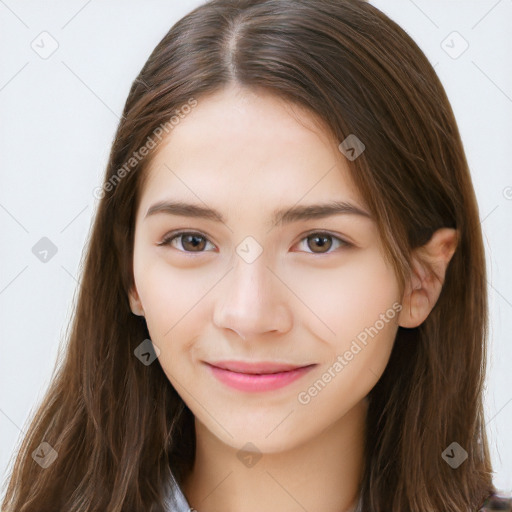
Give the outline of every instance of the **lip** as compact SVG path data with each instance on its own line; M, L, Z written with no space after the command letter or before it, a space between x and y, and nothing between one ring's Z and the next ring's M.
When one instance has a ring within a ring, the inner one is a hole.
M290 384L304 375L317 364L299 365L287 364L271 362L220 361L213 363L206 363L209 369L218 380L228 386L241 391L251 392L268 391L278 389Z

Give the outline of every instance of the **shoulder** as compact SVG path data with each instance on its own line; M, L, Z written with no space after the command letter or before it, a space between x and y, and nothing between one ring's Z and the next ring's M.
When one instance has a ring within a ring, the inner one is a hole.
M496 511L507 512L512 512L512 495L507 495L500 493L495 493L487 498L478 512L492 512Z

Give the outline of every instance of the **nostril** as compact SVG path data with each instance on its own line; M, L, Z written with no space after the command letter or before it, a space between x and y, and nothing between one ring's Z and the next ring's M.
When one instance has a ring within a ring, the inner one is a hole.
M245 337L235 329L231 329L234 330L244 341L245 339Z

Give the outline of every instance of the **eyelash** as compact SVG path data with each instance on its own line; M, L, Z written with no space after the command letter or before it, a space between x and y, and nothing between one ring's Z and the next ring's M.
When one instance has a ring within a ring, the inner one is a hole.
M161 242L156 245L161 246L171 245L171 242L175 239L179 239L180 236L187 235L196 235L211 243L205 235L199 232L182 230L180 231L175 231L167 234ZM326 235L339 242L339 247L350 247L354 245L331 233L323 231L311 231L304 234L299 243L300 243L313 235ZM178 249L177 250L188 255L199 254L203 254L209 251L199 251L197 252ZM332 254L336 249L333 250L329 249L329 252L319 253L304 251L308 254L314 254L323 255Z

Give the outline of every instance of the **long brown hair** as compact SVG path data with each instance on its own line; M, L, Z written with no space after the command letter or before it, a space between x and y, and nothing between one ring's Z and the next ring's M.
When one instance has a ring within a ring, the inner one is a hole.
M349 163L352 177L377 221L388 257L402 286L411 270L411 250L427 242L436 228L457 228L460 242L448 268L441 296L425 323L414 329L399 328L387 368L369 395L364 477L362 484L362 511L474 511L494 489L483 411L482 390L485 374L487 326L487 300L485 258L477 204L458 128L445 91L429 61L407 33L375 7L361 0L215 0L205 3L177 22L159 43L133 83L113 143L93 228L89 239L67 349L19 450L3 504L4 510L20 512L161 511L170 468L179 481L193 465L195 442L192 414L167 379L159 364L143 365L134 355L135 348L149 336L144 317L132 315L127 294L133 283L132 266L135 214L148 167L157 149L142 158L130 159L164 126L170 132L169 120L190 105L233 82L254 90L263 89L308 109L340 142L353 133L367 146L360 156ZM59 454L45 470L30 456L44 440ZM454 470L441 454L455 441L469 456Z

